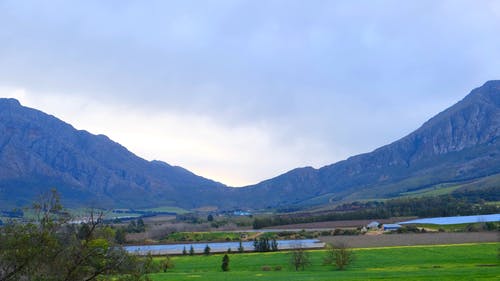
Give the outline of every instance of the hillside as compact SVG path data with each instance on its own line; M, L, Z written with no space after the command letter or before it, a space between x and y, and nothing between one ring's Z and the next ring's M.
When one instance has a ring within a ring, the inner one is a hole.
M272 179L267 180L253 186L246 187L239 196L245 197L257 194L257 200L248 202L248 206L261 207L269 206L306 205L324 204L333 201L396 197L405 192L414 191L442 183L459 182L480 178L500 173L500 81L490 81L474 90L461 101L432 118L411 134L397 141L368 153L355 156L343 161L317 169L308 167L296 169Z
M70 125L54 117L37 110L21 106L16 99L0 99L0 203L2 207L24 206L45 190L56 187L68 205L92 205L100 207L134 207L171 205L189 208L197 207L217 201L218 193L227 188L223 185L198 176L185 169L157 161L150 162L138 157L119 144L102 135L93 135L85 131L76 130Z
M284 174L251 186L240 188L231 188L196 175L185 169L157 161L149 162L135 155L119 144L102 135L93 135L85 131L80 131L54 117L37 110L21 106L17 100L0 98L0 207L7 208L26 205L43 191L55 187L61 192L66 204L71 206L132 207L176 206L190 209L205 206L216 206L222 209L233 209L323 205L330 202L396 197L404 194L424 192L442 186L461 184L469 190L480 187L500 186L500 81L489 81L469 94L464 99L432 118L415 131L399 140L368 153L354 156L343 161L317 169L309 167L295 169Z

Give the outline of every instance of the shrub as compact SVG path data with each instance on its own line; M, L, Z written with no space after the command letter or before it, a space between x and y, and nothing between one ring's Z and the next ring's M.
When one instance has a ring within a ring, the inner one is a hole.
M229 256L226 254L225 254L222 259L222 263L221 267L224 272L229 271Z

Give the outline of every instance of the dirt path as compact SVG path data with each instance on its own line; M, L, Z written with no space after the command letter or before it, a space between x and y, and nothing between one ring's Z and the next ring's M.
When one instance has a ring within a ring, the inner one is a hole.
M500 242L500 232L469 232L465 233L419 233L397 234L368 235L348 236L323 236L319 238L322 242L331 243L346 243L350 247L356 248L373 247L398 246L426 245L449 244L455 244L481 242Z

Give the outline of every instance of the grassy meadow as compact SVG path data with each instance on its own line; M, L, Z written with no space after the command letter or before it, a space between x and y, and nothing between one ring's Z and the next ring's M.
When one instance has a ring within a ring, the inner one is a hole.
M172 280L236 280L240 281L255 280L362 280L500 280L499 249L500 243L483 243L481 244L443 245L435 246L418 246L354 249L355 259L347 270L339 271L330 265L322 265L325 251L321 250L310 251L311 266L302 271L296 272L289 264L289 254L285 252L257 253L230 254L230 272L222 272L221 267L222 255L198 256L180 256L172 257L175 267L164 273L151 274L151 279L155 281ZM270 271L262 270L266 266Z

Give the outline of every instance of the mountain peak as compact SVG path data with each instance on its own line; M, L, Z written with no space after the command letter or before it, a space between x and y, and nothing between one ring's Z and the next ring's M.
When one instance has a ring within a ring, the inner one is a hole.
M500 80L490 80L482 85L482 86L473 90L464 100L471 99L480 98L483 102L490 103L490 104L495 106L500 107Z
M412 133L392 143L377 149L372 152L354 156L342 161L321 168L314 173L306 173L307 169L294 169L280 176L259 183L250 188L263 192L262 197L269 201L249 204L296 204L311 205L325 203L337 200L355 200L396 196L406 192L444 183L464 181L496 174L500 174L500 95L500 80L492 80L473 90L462 100L432 118Z
M135 155L119 144L102 135L94 135L85 131L80 131L59 119L35 109L22 106L16 99L0 99L0 206L20 207L32 201L33 197L49 188L56 187L66 201L67 205L77 206L86 205L135 207L171 204L187 208L203 206L217 195L224 186L191 173L184 169L166 164L162 165L149 162ZM201 196L197 201L191 200L194 193Z
M485 82L482 87L500 87L500 80L490 80L486 82Z
M16 99L12 98L0 98L0 106L21 106L20 102Z

